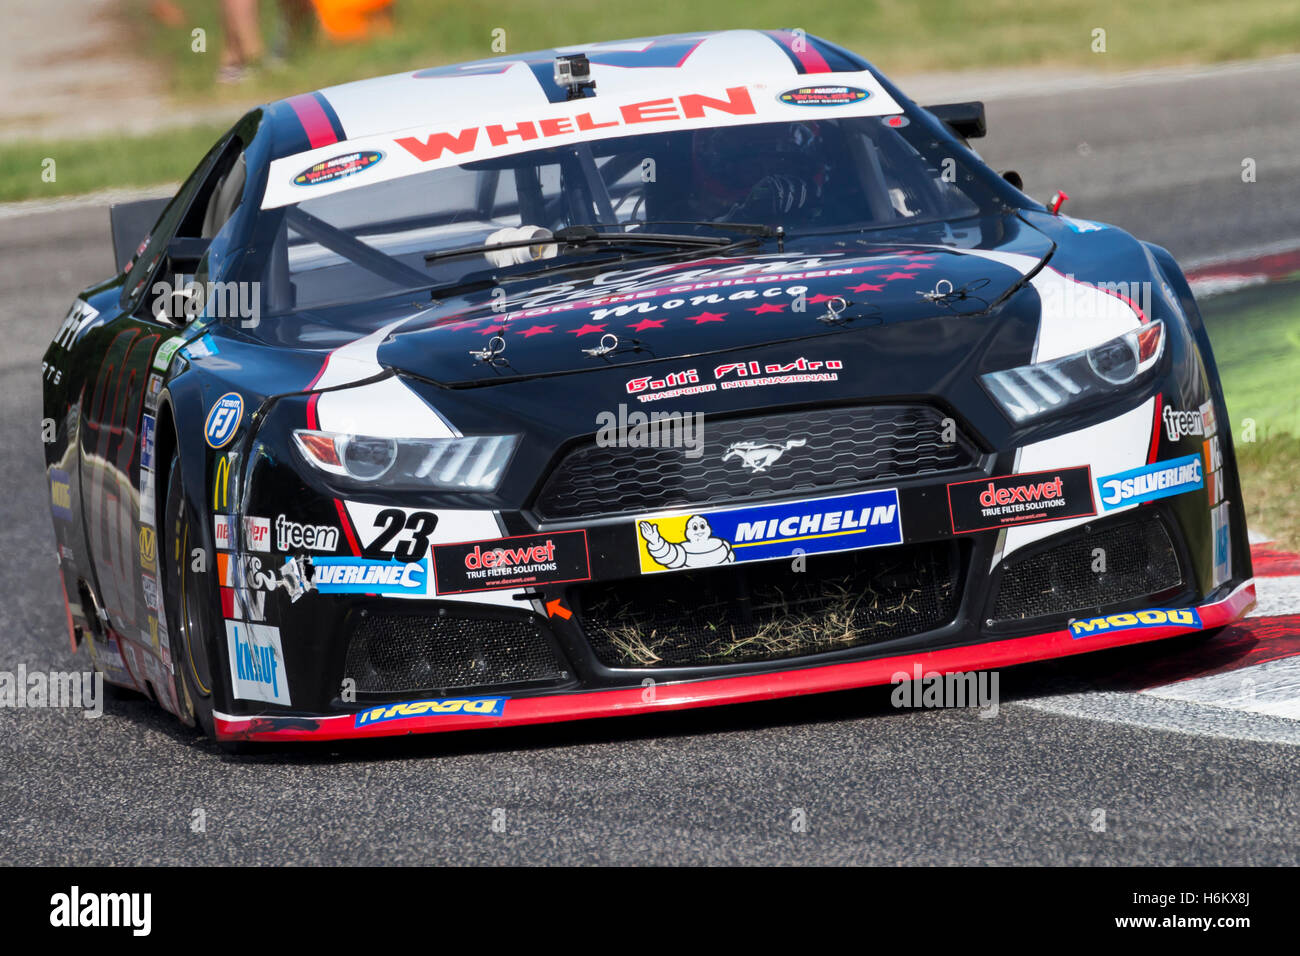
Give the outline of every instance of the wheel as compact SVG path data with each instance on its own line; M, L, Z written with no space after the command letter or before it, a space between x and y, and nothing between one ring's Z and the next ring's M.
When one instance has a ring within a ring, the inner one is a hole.
M215 737L213 715L214 649L218 646L211 631L213 616L211 575L216 572L204 561L196 571L193 551L202 546L198 529L202 526L195 520L186 498L179 454L174 452L169 466L164 509L164 541L161 549L164 605L172 649L177 697L184 721L192 726L195 722L210 739Z

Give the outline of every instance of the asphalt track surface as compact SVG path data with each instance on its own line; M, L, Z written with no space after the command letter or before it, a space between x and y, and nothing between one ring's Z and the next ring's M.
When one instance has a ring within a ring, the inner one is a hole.
M104 717L90 721L73 711L0 709L0 862L56 864L217 863L430 864L474 863L1293 864L1300 862L1300 755L1294 721L1164 699L1165 723L1123 718L1122 708L1056 706L1055 701L1139 700L1125 681L1180 651L1204 655L1205 644L1194 639L1003 671L1000 713L988 720L971 711L896 711L887 688L670 714L234 757L224 755L154 706L134 697L109 700ZM980 149L997 167L1015 166L1040 198L1061 187L1075 197L1068 211L1121 224L1192 260L1300 237L1299 65L1203 77L990 102L990 138ZM76 291L105 274L111 261L105 210L77 208L0 220L0 670L77 670L86 664L67 650L40 450L39 358ZM1259 182L1240 182L1241 159L1257 159ZM200 809L206 829L191 829Z

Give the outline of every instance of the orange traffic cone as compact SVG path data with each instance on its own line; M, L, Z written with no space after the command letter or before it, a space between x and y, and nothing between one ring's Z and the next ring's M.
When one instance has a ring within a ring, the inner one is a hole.
M373 30L386 31L391 28L391 9L393 0L313 0L322 28L335 41L349 41L364 40Z

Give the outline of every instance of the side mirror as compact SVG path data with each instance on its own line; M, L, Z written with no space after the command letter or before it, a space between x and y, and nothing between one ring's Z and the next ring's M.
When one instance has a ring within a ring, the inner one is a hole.
M124 270L148 238L151 231L171 199L166 197L110 205L110 220L115 268Z
M1006 170L1001 173L1002 177L1010 184L1017 189L1023 191L1024 185L1021 175L1016 170Z
M980 138L986 135L985 106L980 100L961 103L943 104L925 107L925 109L947 125L955 134L964 139Z

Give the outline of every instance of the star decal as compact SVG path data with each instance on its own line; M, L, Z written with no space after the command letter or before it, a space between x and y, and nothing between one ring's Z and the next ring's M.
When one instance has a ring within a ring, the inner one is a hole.
M606 326L604 324L598 325L587 323L576 329L568 330L568 334L573 334L580 336L597 332L603 332Z
M554 325L543 326L541 325L534 325L528 329L523 330L520 334L527 338L537 334L543 334L553 332L555 327Z
M725 320L726 313L714 313L706 311L696 316L688 317L684 317L688 320L693 321L698 325L708 322L719 322Z
M849 287L848 291L859 293L870 291L871 292L878 292L884 289L884 285L875 285L867 283L863 283L853 287Z
M785 309L785 305L776 305L769 303L765 303L757 307L752 307L746 310L756 313L754 315L760 315L771 312L782 313Z
M494 334L505 330L507 325L501 324L494 324L485 327L477 332L479 333L477 334L486 335Z
M819 304L841 297L824 294L817 294L817 295L807 298L805 303L812 305Z
M655 320L646 318L641 320L634 324L629 324L629 328L639 332L645 331L646 329L653 328L657 329L662 327L664 322L668 319L661 319Z
M883 277L886 281L906 279L912 279L916 277L914 274L902 272L893 272Z

